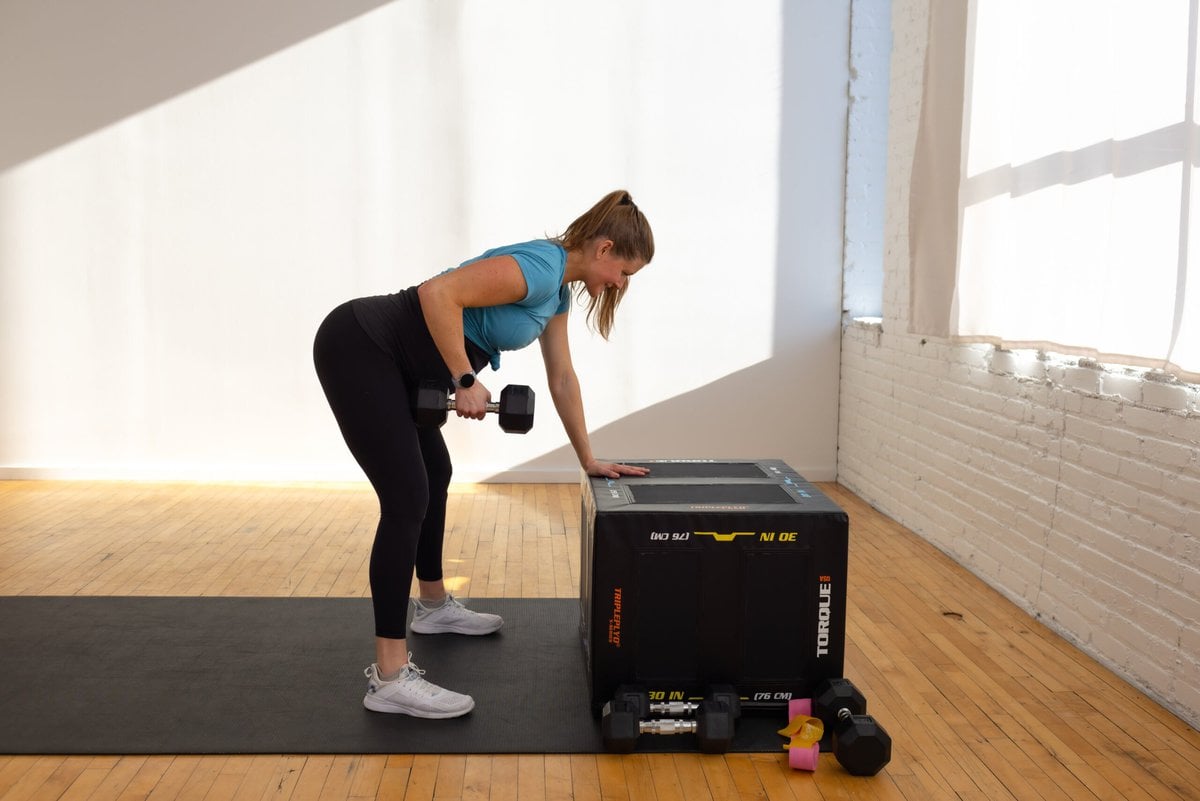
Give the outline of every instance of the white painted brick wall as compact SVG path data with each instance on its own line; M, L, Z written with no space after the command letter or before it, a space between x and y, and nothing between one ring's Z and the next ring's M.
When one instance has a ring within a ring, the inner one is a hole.
M910 168L918 120L928 0L893 0L882 326L850 323L843 336L838 479L873 505L933 543L1025 609L1192 724L1200 727L1200 396L1196 387L1082 363L1055 362L979 346L962 347L906 333L909 308L907 213Z

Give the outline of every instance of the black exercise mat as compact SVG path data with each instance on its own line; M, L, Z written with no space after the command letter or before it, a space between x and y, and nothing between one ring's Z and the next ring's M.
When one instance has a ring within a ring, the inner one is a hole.
M504 616L504 629L487 637L410 635L414 660L435 683L474 695L477 708L462 718L434 721L368 712L360 705L366 683L362 670L373 660L372 615L369 599L81 597L3 597L0 608L0 754L261 754L488 753L590 753L603 751L598 723L589 711L583 653L578 637L579 602L567 599L472 599L470 606ZM742 717L734 744L737 751L778 751L784 740L775 733L781 720ZM640 751L695 749L694 736L641 737Z

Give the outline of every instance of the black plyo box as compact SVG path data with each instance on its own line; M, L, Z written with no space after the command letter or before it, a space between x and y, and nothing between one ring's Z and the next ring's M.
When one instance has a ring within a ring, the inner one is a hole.
M823 493L782 461L643 460L625 462L650 467L648 477L611 479L583 476L581 496L581 633L593 708L597 713L621 683L644 685L653 700L690 700L702 697L708 685L732 683L746 701L781 707L791 698L809 697L818 680L843 676L849 516Z

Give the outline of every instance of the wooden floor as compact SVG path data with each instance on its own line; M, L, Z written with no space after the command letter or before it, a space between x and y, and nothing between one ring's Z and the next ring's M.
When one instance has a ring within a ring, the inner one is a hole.
M846 673L868 694L870 709L894 737L893 761L874 778L850 778L827 753L814 775L787 770L784 752L725 756L665 755L106 757L0 757L0 799L248 799L743 799L1200 799L1200 734L1063 641L935 550L837 485L821 485L851 516L851 530ZM375 522L375 500L366 485L228 485L29 482L0 482L0 595L163 595L360 596L366 594L368 549ZM576 597L579 571L579 498L574 485L456 485L451 494L446 548L447 574L454 592L479 597Z

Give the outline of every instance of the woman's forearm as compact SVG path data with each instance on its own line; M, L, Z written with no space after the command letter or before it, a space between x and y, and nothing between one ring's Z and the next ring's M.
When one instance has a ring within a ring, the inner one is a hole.
M550 391L555 407L582 468L586 469L594 459L585 418L579 382L574 372L569 370L550 384Z

